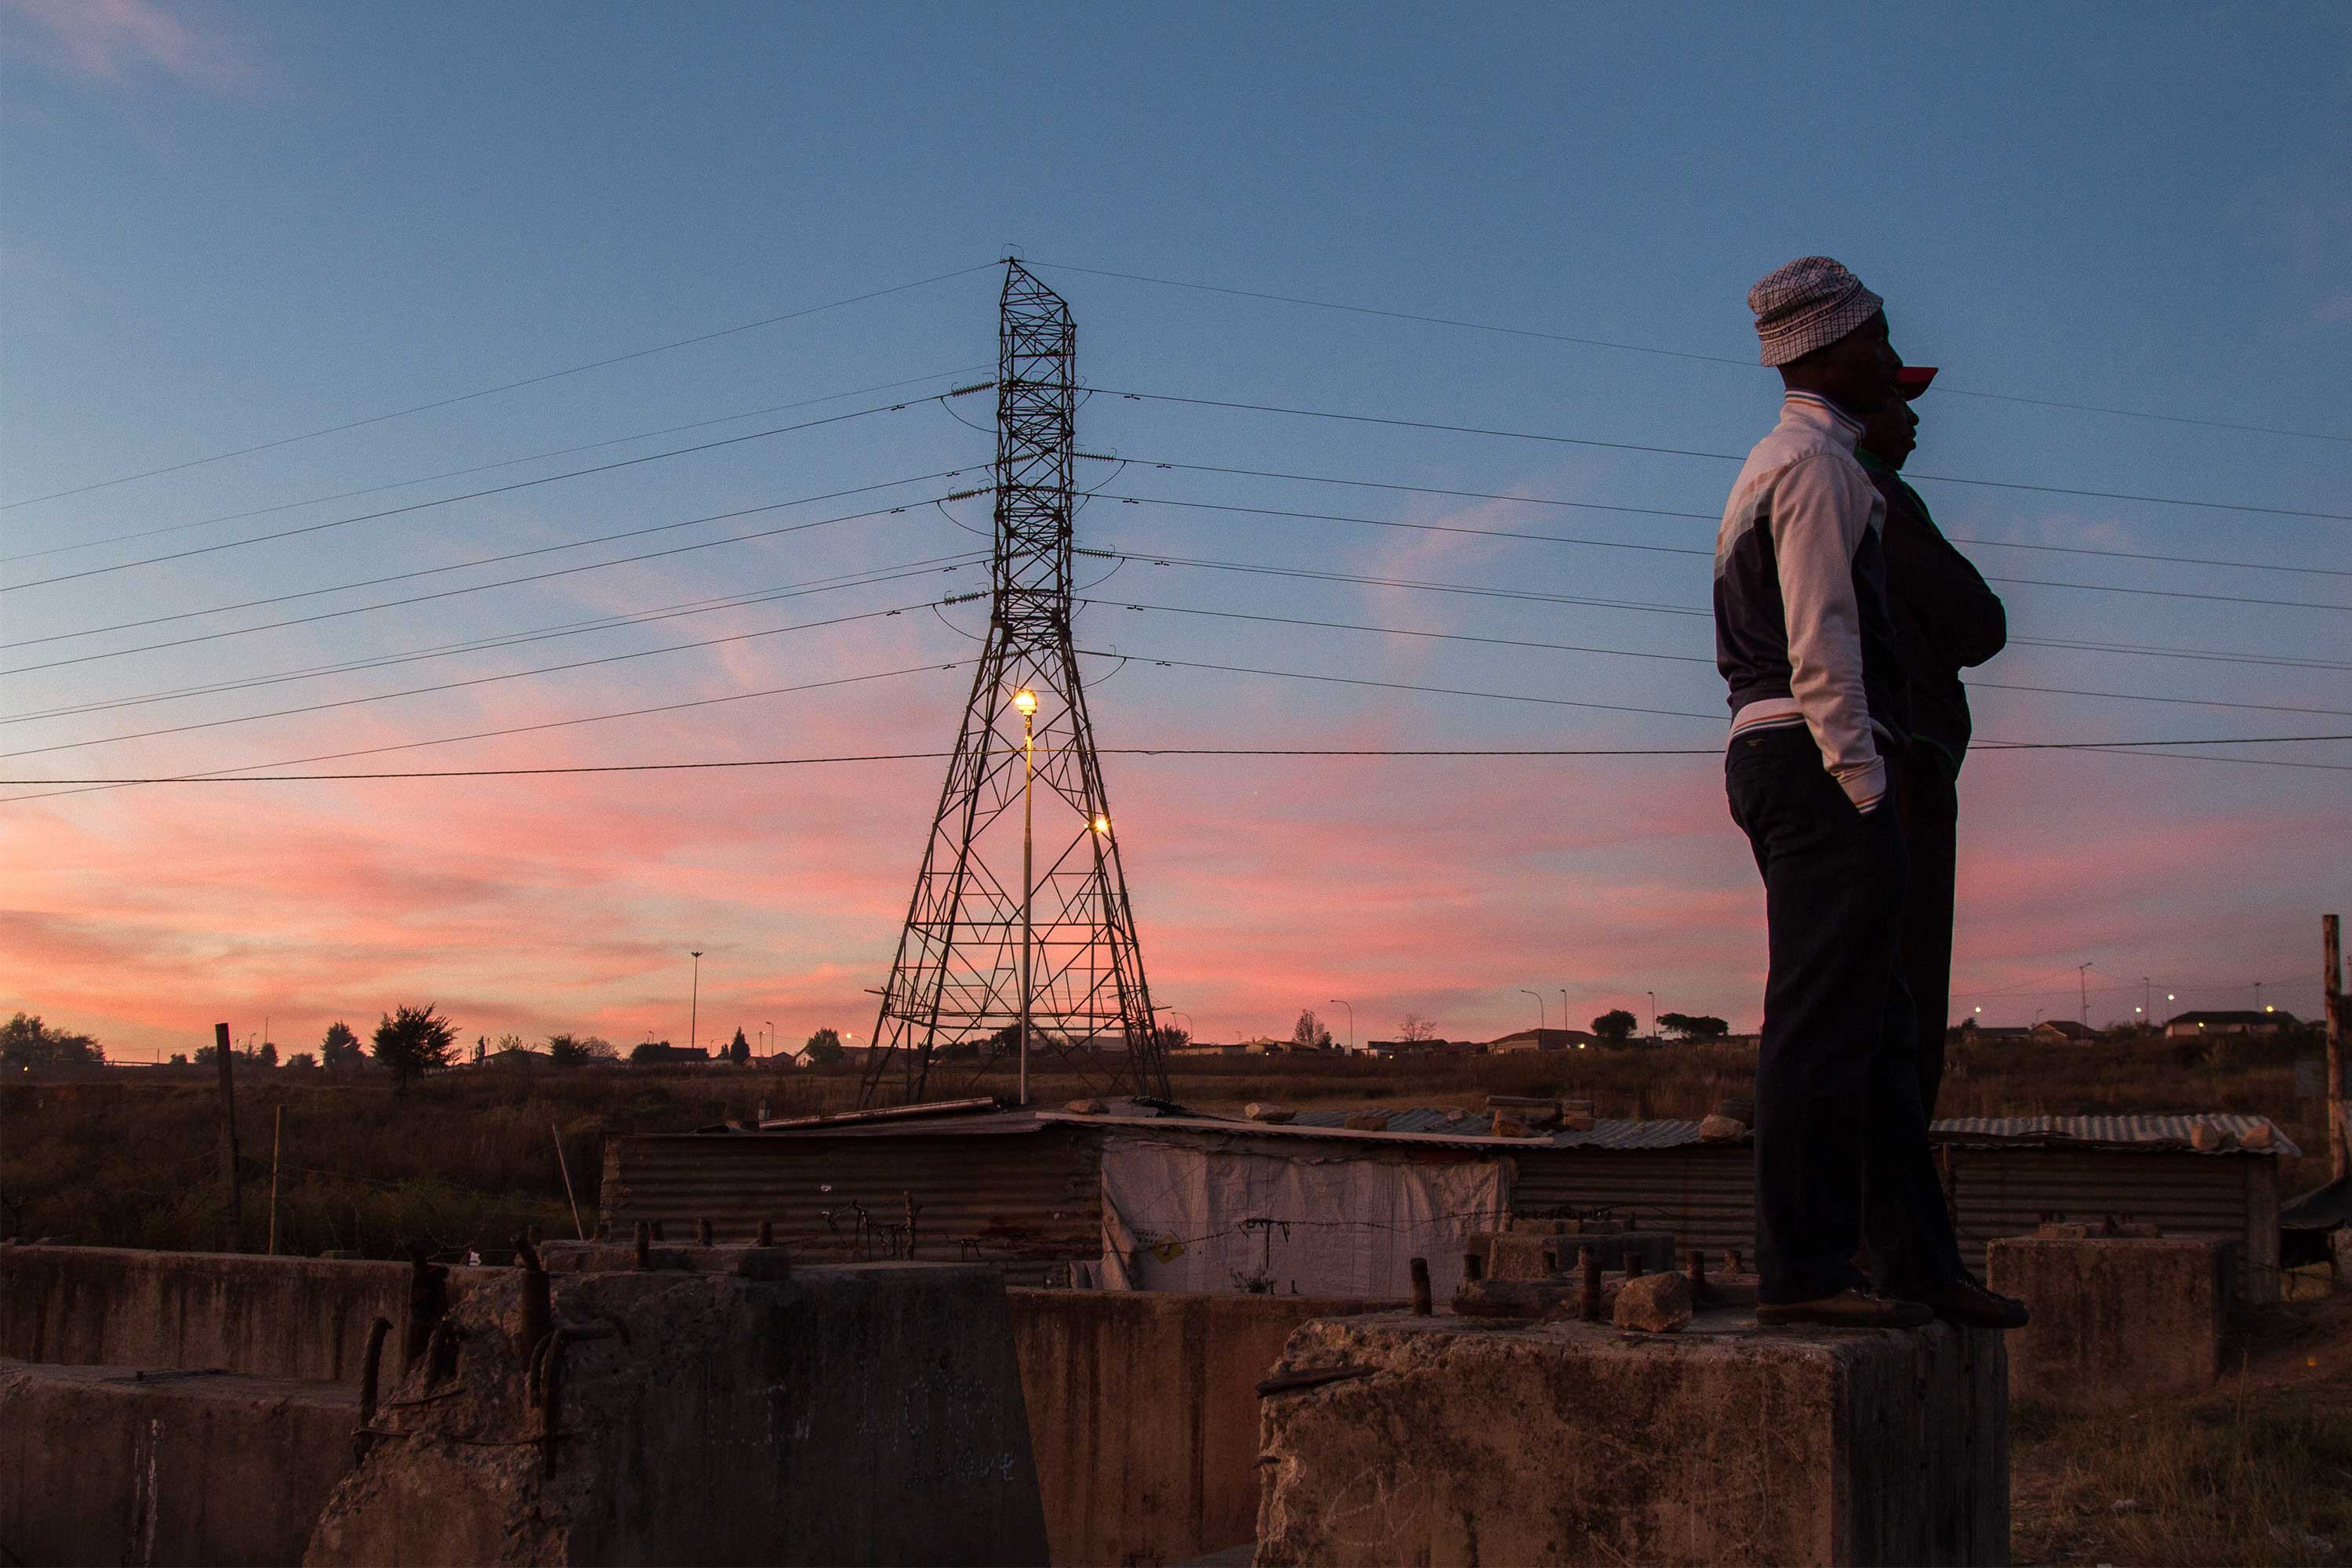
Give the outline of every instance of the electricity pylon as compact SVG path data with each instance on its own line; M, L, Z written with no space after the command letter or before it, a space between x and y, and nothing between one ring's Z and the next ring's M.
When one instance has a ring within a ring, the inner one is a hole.
M1076 330L1066 302L1015 260L1009 260L1001 302L992 618L872 1039L860 1103L913 1102L975 1091L990 1078L1016 1079L1025 1098L1029 1069L1049 1063L1112 1092L1166 1097L1166 1071L1071 636Z

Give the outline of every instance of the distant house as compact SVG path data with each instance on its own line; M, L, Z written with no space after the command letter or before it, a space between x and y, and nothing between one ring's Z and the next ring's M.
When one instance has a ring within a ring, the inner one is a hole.
M2295 1025L2298 1021L2294 1016L2270 1006L2260 1010L2194 1010L2178 1015L2165 1024L2164 1032L2169 1037L2189 1037L2215 1034L2269 1035Z
M665 1041L643 1043L632 1047L627 1058L632 1065L646 1066L707 1065L710 1058L709 1051L704 1047L676 1046Z
M1483 1042L1429 1040L1373 1040L1366 1042L1365 1052L1380 1059L1395 1059L1484 1054L1490 1048Z
M2095 1033L2081 1022L2063 1019L2047 1019L2033 1025L2030 1034L2035 1040L2074 1043L2088 1043L2095 1038Z
M513 1070L532 1070L549 1066L551 1058L546 1054L521 1047L507 1047L488 1053L485 1059L485 1066Z
M1516 1032L1487 1043L1486 1049L1494 1055L1532 1051L1549 1052L1587 1048L1600 1042L1600 1037L1587 1031L1560 1028L1540 1028Z
M1180 1058L1237 1057L1248 1054L1249 1047L1244 1043L1222 1044L1194 1041L1190 1041L1169 1048L1168 1055Z

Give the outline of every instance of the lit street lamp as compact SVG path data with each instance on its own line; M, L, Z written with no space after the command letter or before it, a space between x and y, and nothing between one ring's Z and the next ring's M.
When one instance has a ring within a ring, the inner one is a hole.
M1546 1026L1547 1017L1544 1003L1539 992L1526 988L1520 988L1522 994L1529 994L1538 1002L1538 1037Z
M1349 1009L1349 1049L1352 1055L1356 1047L1355 1026L1352 1004L1343 999L1334 998L1329 1000L1331 1004L1345 1006Z

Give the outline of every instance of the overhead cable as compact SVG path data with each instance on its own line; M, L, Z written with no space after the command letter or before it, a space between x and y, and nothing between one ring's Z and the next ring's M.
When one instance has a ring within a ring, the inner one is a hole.
M1490 646L1696 664L1713 668L1717 661L1711 657L1563 644L1543 641L1205 608L1082 598L1077 603L1136 612L1154 612L1313 628L1345 630ZM1990 689L2167 704L2352 718L2352 710L2288 705L2071 689L1969 679L1969 689Z
M169 780L131 779L89 781L26 780L18 782L37 785L67 783L109 786L125 783L209 781L261 769L292 766L528 733L700 708L761 698L818 690L919 674L951 670L975 662L965 659L931 663L784 686L494 729L173 775ZM84 793L79 789L5 797L8 802L38 799L51 794Z
M1388 528L1643 552L1713 558L1712 549L1639 543L1448 524L1427 523L1303 511L1105 493L1099 498L1120 502L1306 521L1325 521ZM2352 605L2273 599L2210 593L1988 575L1986 581L2004 585L2070 590L2352 613Z
M932 751L658 763L283 774L224 773L96 777L82 779L0 779L0 786L47 785L118 786L175 784L262 784L655 773L941 760L954 753ZM1680 747L1428 747L1424 748L1175 746L1097 747L1097 754L1147 757L1446 759L1635 757L1719 757L1721 745ZM2219 740L2179 739L2145 742L1979 742L1990 751L2087 751L2119 754L2131 748L2189 745L2220 745L2352 741L2351 735L2245 737ZM2352 771L2352 765L2284 763L2277 765ZM2189 759L2247 763L2265 761L2252 758ZM11 802L44 797L29 795L7 797Z
M589 635L893 581L936 572L950 572L987 560L983 552L933 557L729 595L432 646L193 686L168 689L0 716L0 725L25 723L270 686L515 647L545 640Z
M1745 455L1409 419L1118 389L1096 388L1104 395L1139 400L1441 432L1738 463L1746 461ZM2147 495L1914 472L1910 479L2040 493L2123 500L2290 518L2352 521L2352 513L2337 513L2189 499Z
M552 579L574 574L907 511L929 503L921 500L907 506L882 508L788 525L602 561L299 616L45 662L0 670L0 675L12 675L212 641Z
M799 408L986 371L991 366L971 366L846 390L843 392L558 448L287 502L67 544L0 556L1 564L242 520L523 464Z
M952 279L999 265L991 261L930 277L648 347L293 436L280 437L219 453L0 504L2 510L58 499L324 437L638 359Z
M1075 455L1088 461L1149 466L1155 468L1261 478L1454 498L1508 501L1525 504L1696 521L1714 527L1721 521L1716 513L1636 507L1507 492L1485 492L1338 477L1159 460L1080 451ZM2352 569L2277 563L1998 540L1948 533L1945 537L1953 543L1991 548L2137 561L2306 574L2352 577Z
M1053 262L1032 262L1034 266L1179 289L1227 295L1362 315L1737 367L1751 372L1760 367L1752 360L1390 310ZM2338 443L2352 442L2352 437L2021 395L1939 384L1939 393L2043 407Z
M994 385L991 381L941 394L933 398L876 405L824 417L633 458L362 514L189 548L184 550L0 586L2 593L87 578L383 519L614 470L877 415L902 411L919 402L940 401L974 393Z
M713 647L798 632L833 628L900 615L929 607L937 601L922 600L911 604L709 638L567 661L546 666L449 680L421 686L239 715L0 752L1 760L234 726L274 719L360 707L398 699L457 690Z

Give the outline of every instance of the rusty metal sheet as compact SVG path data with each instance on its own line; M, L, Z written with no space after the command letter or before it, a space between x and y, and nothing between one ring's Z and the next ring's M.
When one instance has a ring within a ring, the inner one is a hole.
M1101 1241L1099 1135L1078 1130L1039 1129L1030 1137L918 1135L910 1130L889 1138L784 1134L662 1135L614 1139L607 1145L601 1216L610 1236L627 1237L637 1221L663 1221L670 1239L690 1238L697 1221L708 1217L719 1242L751 1240L762 1218L772 1223L775 1239L812 1260L846 1260L893 1256L893 1229L904 1230L908 1194L916 1205L914 1257L922 1259L1031 1263L1096 1258Z

